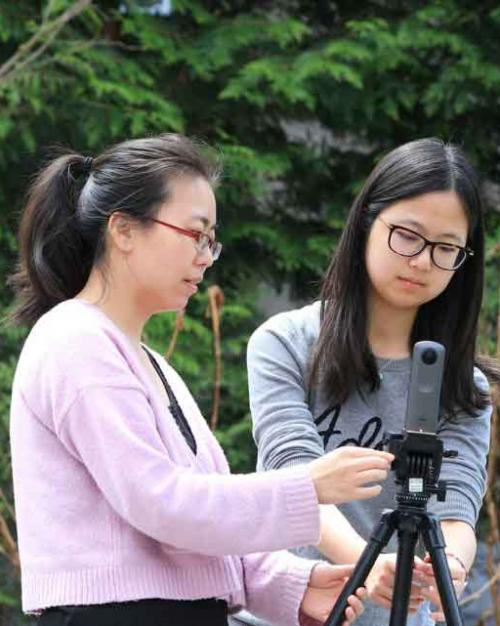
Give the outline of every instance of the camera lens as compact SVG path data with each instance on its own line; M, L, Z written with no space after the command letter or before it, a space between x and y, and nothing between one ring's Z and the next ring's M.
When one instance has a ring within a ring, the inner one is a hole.
M435 363L437 359L437 351L431 348L427 348L422 354L422 360L425 364L430 365Z

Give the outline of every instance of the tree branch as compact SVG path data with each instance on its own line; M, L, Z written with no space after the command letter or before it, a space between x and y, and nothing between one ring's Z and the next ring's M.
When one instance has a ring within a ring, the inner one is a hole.
M220 397L222 373L222 355L221 346L220 317L224 301L224 296L221 288L217 285L213 285L208 288L208 306L207 315L212 319L213 341L213 348L215 364L212 413L210 423L211 430L213 431L217 428L220 402Z
M39 29L27 41L20 45L14 54L4 63L0 67L0 86L9 81L15 74L37 58L48 48L54 39L64 27L68 23L90 6L93 0L78 0L59 16L55 19L51 21L42 21Z
M5 554L16 569L20 568L19 557L16 543L13 538L6 521L2 514L0 512L0 549Z
M1 487L0 488L0 500L2 500L6 509L11 517L14 522L16 518L14 509L13 507L8 500L3 491Z
M500 566L497 566L496 572L493 577L488 580L485 584L473 593L461 599L459 603L460 606L463 606L477 600L489 589L496 584L499 579L500 581Z

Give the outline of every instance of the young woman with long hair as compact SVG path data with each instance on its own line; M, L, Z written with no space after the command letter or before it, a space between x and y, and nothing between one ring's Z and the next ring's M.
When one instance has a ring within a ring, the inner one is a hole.
M247 606L275 624L308 624L324 619L350 570L298 558L283 550L319 540L320 504L378 495L392 457L380 451L362 451L353 459L340 450L304 468L284 469L268 474L231 475L224 456L183 381L163 358L140 341L145 322L155 313L183 309L222 248L214 237L217 210L213 188L219 171L217 165L198 144L180 135L167 134L118 144L94 159L73 153L63 155L46 165L31 186L21 222L19 268L11 280L18 297L13 319L34 325L24 344L15 374L11 410L11 444L24 611L39 614L38 626L101 626L227 624L228 607ZM361 591L346 610L346 624L362 613Z
M446 502L430 501L429 510L439 515L447 544L448 562L457 592L462 590L476 550L474 529L484 493L491 409L486 375L498 375L494 365L476 356L476 335L483 288L484 246L483 216L476 177L462 151L435 138L419 140L400 146L381 159L369 176L352 206L343 232L324 279L320 302L274 316L254 333L247 347L250 399L259 466L267 470L305 466L336 449L381 449L384 433L403 431L413 343L429 339L445 345L446 356L438 433L446 449L459 450L457 459L445 458L440 476L449 482ZM323 507L322 539L318 547L301 549L298 553L313 558L324 558L341 563L357 561L384 508L394 508L395 487L387 485L378 497L366 502L349 502L337 507ZM388 623L394 582L396 539L392 540L387 553L379 557L367 581L370 604L358 623L382 626ZM431 618L426 600L436 603L432 618L442 618L430 563L416 557L410 603L411 623L425 624Z

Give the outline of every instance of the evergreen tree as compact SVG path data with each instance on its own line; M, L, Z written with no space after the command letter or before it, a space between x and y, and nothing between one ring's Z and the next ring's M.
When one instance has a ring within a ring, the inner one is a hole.
M487 289L481 325L481 348L491 353L495 350L499 284L500 198L500 127L497 109L500 95L500 10L495 2L476 3L464 0L332 2L281 0L259 2L175 0L171 3L104 0L22 0L0 6L0 273L5 278L12 269L16 253L15 230L25 188L52 144L68 145L85 154L95 154L109 144L129 137L172 131L200 137L221 151L226 171L218 191L220 238L224 244L223 259L210 270L206 287L189 305L171 360L189 384L208 418L211 414L216 367L207 286L218 285L226 296L221 318L223 375L217 433L235 470L252 470L255 457L250 431L244 361L245 341L264 316L257 304L262 283L279 290L287 285L297 302L313 298L338 237L349 206L367 174L383 153L408 140L435 135L463 146L485 182L485 199L489 208ZM0 329L0 484L6 499L0 499L0 510L12 532L8 421L9 393L15 363L26 329ZM5 558L0 569L0 624L13 624L19 614L16 571ZM160 315L147 326L147 340L164 352L175 329L175 315ZM2 279L0 286L2 314L6 313L13 297Z

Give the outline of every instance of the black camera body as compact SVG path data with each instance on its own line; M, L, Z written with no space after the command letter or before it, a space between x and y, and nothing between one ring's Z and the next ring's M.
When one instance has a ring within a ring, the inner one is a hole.
M445 349L440 343L429 341L422 341L415 344L412 357L412 365L404 431L400 433L387 433L384 439L384 448L396 456L391 468L395 474L395 481L401 488L396 497L399 504L420 508L424 508L431 495L436 494L439 501L444 501L446 493L446 485L439 478L443 457L457 456L456 452L444 451L442 442L436 435L440 406L440 396L445 354Z

